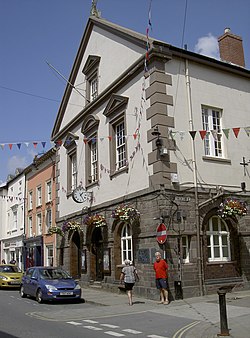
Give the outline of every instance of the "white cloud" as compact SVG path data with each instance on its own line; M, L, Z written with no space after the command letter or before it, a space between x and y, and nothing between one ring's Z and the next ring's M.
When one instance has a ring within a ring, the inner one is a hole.
M210 33L206 36L199 38L197 43L195 46L195 52L203 55L217 59L220 59L219 52L219 48L217 38Z
M8 173L12 174L15 173L16 168L23 168L23 169L28 166L27 165L28 161L26 157L22 156L15 156L17 155L10 157L7 164Z

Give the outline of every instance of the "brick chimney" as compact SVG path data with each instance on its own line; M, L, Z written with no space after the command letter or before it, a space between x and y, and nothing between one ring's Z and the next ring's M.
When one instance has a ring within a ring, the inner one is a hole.
M225 28L224 33L223 35L218 38L219 47L220 55L221 60L224 61L239 65L240 66L245 67L244 53L242 39L240 36L235 35L231 33L230 28Z

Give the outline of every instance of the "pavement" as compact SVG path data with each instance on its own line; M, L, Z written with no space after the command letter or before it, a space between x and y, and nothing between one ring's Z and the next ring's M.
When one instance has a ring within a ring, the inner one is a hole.
M31 316L46 320L58 321L66 321L89 320L107 317L148 312L163 315L172 316L174 321L175 317L189 319L190 323L177 332L173 337L198 338L213 338L222 335L220 320L219 297L217 294L180 300L175 300L166 305L160 304L156 301L140 297L133 296L133 306L129 306L127 296L124 292L120 291L115 292L107 291L101 288L93 287L82 287L82 295L83 301L87 304L95 304L97 306L88 306L84 312L81 307L76 307L69 312L64 310L58 310L46 312L32 312ZM230 333L225 335L235 338L245 338L250 337L250 290L242 291L238 291L226 293L226 305L227 327Z
M149 311L170 316L188 318L194 322L194 326L190 325L188 329L185 333L185 338L213 338L219 335L225 336L224 331L225 326L221 328L220 317L219 298L218 294L173 301L168 305L159 305L156 301L133 296L133 306L128 307L128 302L127 295L123 293L115 293L96 288L90 287L88 288L83 288L84 299L86 303L92 303L110 307L115 314L127 311L134 312ZM226 312L227 324L226 328L228 328L230 337L239 338L245 338L250 337L250 290L240 291L231 292L226 294ZM100 313L103 315L103 308Z

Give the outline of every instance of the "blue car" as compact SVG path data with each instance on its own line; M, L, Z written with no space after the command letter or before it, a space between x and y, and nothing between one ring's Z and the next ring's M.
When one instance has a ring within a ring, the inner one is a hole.
M38 303L42 303L43 301L74 300L81 300L81 288L77 281L76 281L64 270L60 268L54 267L30 267L26 272L22 278L20 290L20 295L23 299L28 296L35 297Z

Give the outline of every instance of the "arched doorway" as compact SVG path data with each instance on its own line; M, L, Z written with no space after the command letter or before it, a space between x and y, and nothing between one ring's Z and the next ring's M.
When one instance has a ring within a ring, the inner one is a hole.
M93 231L91 239L91 278L94 280L98 281L102 281L103 277L103 240L102 231L100 227L96 227Z
M81 244L80 246L81 241L80 236L78 231L74 231L70 239L70 273L73 278L80 278L81 274Z

